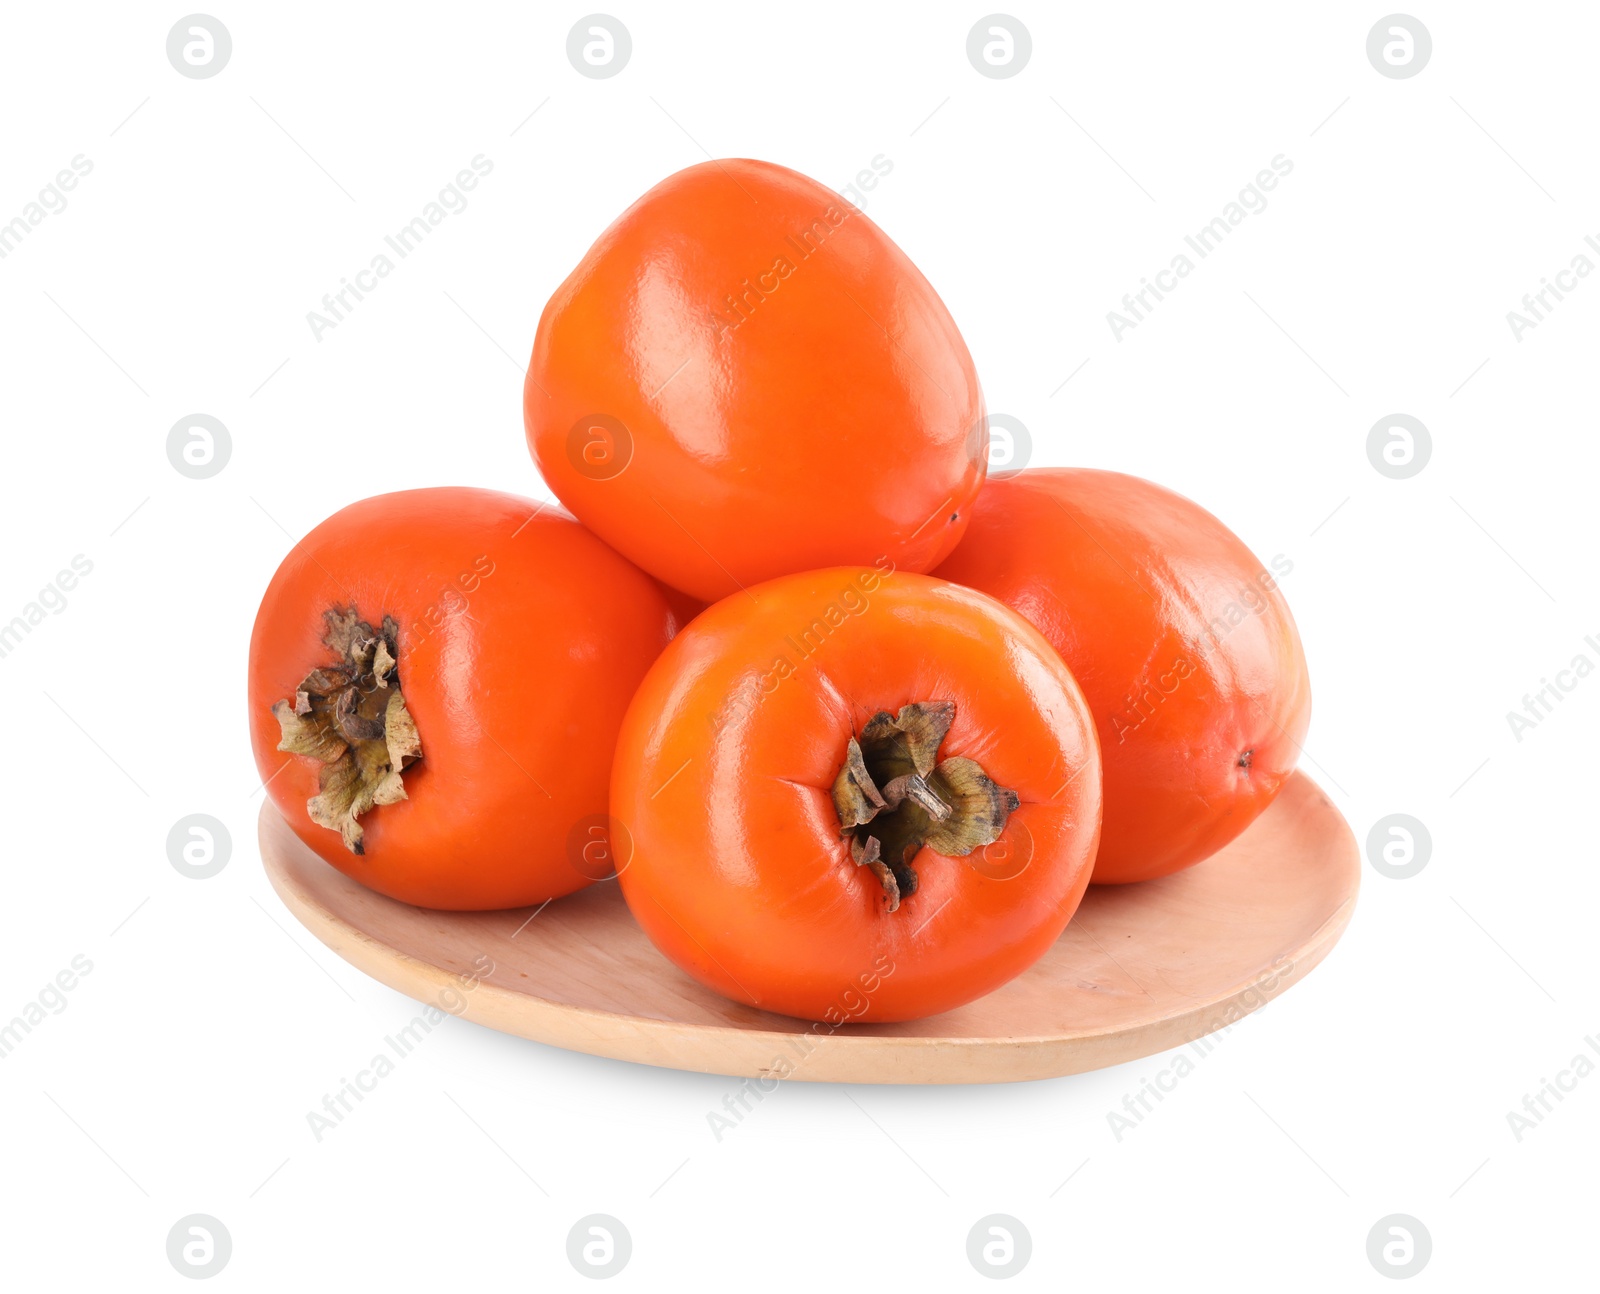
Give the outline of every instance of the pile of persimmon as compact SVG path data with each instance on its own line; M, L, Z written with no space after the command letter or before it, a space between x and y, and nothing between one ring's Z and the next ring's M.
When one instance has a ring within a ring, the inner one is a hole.
M639 924L670 961L714 991L751 1006L815 1020L906 1020L949 1010L997 988L1031 966L1060 936L1090 883L1146 882L1204 861L1260 815L1292 771L1309 721L1310 693L1298 632L1272 577L1224 525L1184 497L1132 476L1069 468L1033 468L986 481L990 437L973 361L945 305L909 259L858 207L801 174L767 163L732 159L694 167L665 179L615 220L549 300L539 324L523 395L527 442L548 487L570 511L485 489L433 488L364 499L321 523L284 559L261 604L250 648L249 715L256 759L272 801L304 842L351 877L401 902L457 911L535 905L614 878Z

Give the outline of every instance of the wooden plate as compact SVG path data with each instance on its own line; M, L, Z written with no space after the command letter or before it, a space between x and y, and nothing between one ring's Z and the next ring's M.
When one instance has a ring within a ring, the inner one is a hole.
M601 883L535 910L450 914L410 907L365 889L319 859L267 803L259 822L261 851L270 880L294 917L345 960L397 991L495 1029L576 1051L681 1069L730 1075L860 1083L960 1083L1028 1080L1082 1072L1161 1052L1228 1025L1283 991L1320 962L1344 931L1355 905L1360 868L1357 844L1337 809L1307 776L1296 772L1267 812L1231 845L1197 867L1154 882L1091 889L1061 939L1041 961L1003 988L960 1009L916 1022L880 1025L817 1026L728 1002L695 983L656 951L629 915L615 882Z

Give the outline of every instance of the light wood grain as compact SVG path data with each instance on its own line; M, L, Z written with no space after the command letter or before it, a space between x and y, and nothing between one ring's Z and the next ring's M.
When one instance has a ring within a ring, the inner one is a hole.
M1203 864L1168 878L1122 887L1091 887L1077 915L1047 956L1005 987L956 1011L910 1023L846 1026L832 1030L734 1004L703 988L658 954L629 915L614 882L598 884L533 912L446 913L413 908L367 890L315 857L267 803L259 822L261 853L272 884L295 917L345 960L402 993L496 1029L572 1050L673 1068L735 1075L862 1083L959 1083L1027 1080L1081 1072L1160 1052L1222 1028L1280 994L1320 962L1346 927L1356 902L1360 871L1357 844L1336 808L1308 777L1296 772L1269 810L1239 839ZM492 963L494 969L465 991L458 979Z

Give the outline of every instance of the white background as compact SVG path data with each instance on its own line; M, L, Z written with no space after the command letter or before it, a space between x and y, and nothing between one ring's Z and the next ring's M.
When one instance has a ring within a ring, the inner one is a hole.
M579 6L225 5L232 61L212 80L180 77L164 53L179 7L9 5L0 46L0 221L12 218L81 153L94 170L0 265L2 622L82 553L94 569L0 665L6 822L0 1021L17 1012L80 953L94 968L0 1066L5 1123L0 1265L7 1288L187 1289L164 1253L168 1229L189 1212L222 1219L235 1249L213 1288L589 1288L565 1258L567 1229L591 1211L622 1218L635 1248L616 1288L987 1288L964 1256L968 1228L990 1212L1022 1219L1034 1253L1012 1288L1386 1289L1365 1253L1375 1220L1402 1211L1429 1228L1434 1255L1415 1288L1498 1289L1591 1274L1598 1075L1517 1141L1505 1117L1600 1034L1594 962L1596 677L1518 742L1505 717L1600 634L1593 570L1597 278L1516 341L1505 314L1600 235L1594 6L1429 6L1432 62L1411 80L1380 77L1365 56L1378 5L1018 5L1034 54L1013 79L980 77L964 53L981 5L621 5L634 54L615 79L585 80L565 58ZM1267 560L1282 553L1317 695L1307 764L1363 839L1382 815L1411 813L1432 832L1431 863L1408 881L1367 868L1354 924L1326 964L1231 1034L1136 1130L1116 1140L1106 1115L1174 1058L1012 1088L931 1089L786 1085L718 1143L706 1120L735 1082L566 1054L451 1019L320 1144L305 1120L416 1008L348 967L290 919L261 873L244 705L245 648L258 596L293 539L358 495L449 482L545 494L522 441L521 370L543 302L607 222L664 175L709 156L761 156L841 186L881 152L894 166L866 206L944 295L975 356L991 408L1028 424L1036 463L1106 466L1152 477L1206 504ZM480 152L495 166L470 200L337 328L314 341L305 316ZM1138 328L1114 340L1105 316L1280 153L1294 171ZM223 420L233 456L216 477L186 480L166 460L167 430L194 411ZM168 864L166 833L190 812L219 817L233 837L230 865L201 882ZM1394 411L1425 422L1434 452L1421 474L1391 481L1367 461L1368 429Z

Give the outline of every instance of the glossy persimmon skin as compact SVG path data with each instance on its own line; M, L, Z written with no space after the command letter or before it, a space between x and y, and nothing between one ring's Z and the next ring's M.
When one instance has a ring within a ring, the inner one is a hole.
M1238 835L1269 805L1295 766L1309 724L1311 696L1305 658L1294 621L1272 575L1218 518L1181 496L1140 478L1098 470L1042 468L988 481L964 542L938 570L940 576L983 591L1014 608L1041 631L1072 669L1096 718L1105 771L1104 826L1093 881L1120 884L1163 876L1202 861Z
M801 174L766 162L732 159L689 167L652 188L607 229L549 301L540 320L525 387L525 423L530 447L552 491L597 535L663 582L710 602L764 579L807 569L888 559L902 570L928 571L957 543L988 465L983 400L971 357L945 306L912 262L859 208ZM597 420L620 421L627 438Z
M262 599L249 650L248 714L255 759L273 803L303 841L339 870L384 895L424 907L457 910L514 908L569 893L597 878L573 865L570 833L586 817L603 822L614 739L633 689L670 637L673 617L657 585L557 508L489 490L447 487L386 494L352 504L315 527L284 559ZM398 623L400 686L420 737L423 759L402 773L408 798L362 814L365 854L352 855L335 832L311 821L305 802L318 791L318 762L276 750L281 732L271 709L314 667L332 662L323 611L352 604L371 625L391 614Z
M611 812L633 844L619 879L629 907L656 946L687 973L728 998L767 1010L826 1023L909 1020L952 1009L1004 984L1040 957L1060 935L1087 886L1099 828L1101 774L1092 720L1070 673L1041 636L1012 612L980 594L925 576L867 568L837 568L776 579L713 605L679 635L646 676L624 720L613 771ZM993 846L957 860L923 849L914 857L917 890L889 913L878 878L853 862L830 793L850 742L874 712L927 700L955 702L955 718L938 757L968 756L1022 801Z

